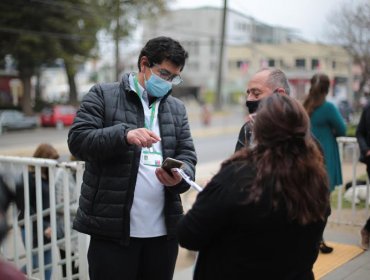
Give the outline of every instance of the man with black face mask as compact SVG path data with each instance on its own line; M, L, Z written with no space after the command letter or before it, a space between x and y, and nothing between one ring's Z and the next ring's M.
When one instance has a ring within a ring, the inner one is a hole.
M263 68L253 75L248 84L247 91L246 89L247 97L246 105L249 113L248 119L241 129L239 135L235 150L236 151L240 149L245 146L251 145L253 142L252 128L254 120L255 115L258 109L259 104L262 99L269 96L273 93L288 95L290 94L290 90L288 81L286 76L284 72L279 69L269 68Z
M6 219L6 213L9 206L12 201L14 201L14 195L9 189L0 175L0 245L8 232L8 225ZM21 280L26 279L23 273L19 271L11 264L0 260L0 279L15 280Z

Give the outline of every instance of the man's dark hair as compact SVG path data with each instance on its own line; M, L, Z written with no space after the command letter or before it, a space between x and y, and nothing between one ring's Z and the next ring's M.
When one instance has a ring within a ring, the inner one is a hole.
M181 67L181 71L185 65L185 61L188 57L188 53L184 49L179 42L168 37L160 36L162 37L157 37L152 39L148 41L141 51L138 60L138 65L139 71L141 70L140 61L143 56L147 56L149 63L149 67L151 67L155 64L161 64L165 60L169 61L178 67Z

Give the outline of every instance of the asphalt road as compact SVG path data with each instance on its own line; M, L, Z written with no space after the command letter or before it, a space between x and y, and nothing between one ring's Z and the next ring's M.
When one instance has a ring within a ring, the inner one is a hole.
M195 113L189 116L189 120L192 134L198 158L198 164L206 163L216 161L221 161L229 156L233 153L239 130L243 121L241 110L228 110L228 111L220 113L214 115L211 125L206 127L203 126ZM55 128L39 128L31 130L11 131L0 135L0 155L32 156L33 152L39 143L50 143L58 150L61 155L68 156L67 138L69 127L58 130Z

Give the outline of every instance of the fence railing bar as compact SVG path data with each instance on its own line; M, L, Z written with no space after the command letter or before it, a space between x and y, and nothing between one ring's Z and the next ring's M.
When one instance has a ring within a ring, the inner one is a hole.
M40 271L44 271L45 270L44 265L45 267L44 250L44 223L42 214L43 208L42 193L42 184L41 177L42 175L41 170L41 166L37 165L35 168L36 190L36 199L37 227L37 231L38 253L38 267ZM40 279L42 280L46 279L44 273L40 273Z
M32 245L33 245L31 240L32 232L31 226L32 228L32 223L30 220L30 207L29 203L26 203L25 204L25 211L24 216L25 222L25 226L22 232L22 236L24 235L26 251L26 268L27 276L29 279L32 275L33 262L32 257ZM29 183L28 170L28 166L24 165L22 170L23 174L24 194L24 201L27 202L29 201L30 194L29 191Z

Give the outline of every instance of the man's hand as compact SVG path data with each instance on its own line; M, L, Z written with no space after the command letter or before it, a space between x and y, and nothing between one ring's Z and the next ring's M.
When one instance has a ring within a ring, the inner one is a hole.
M51 239L51 236L52 232L51 227L47 227L44 231L44 235L49 239Z
M140 128L129 131L127 135L127 141L129 144L136 145L140 147L145 147L150 148L155 143L156 143L161 140L161 138L153 132L145 128Z
M369 157L370 155L370 149L368 152L367 150L366 157Z
M171 171L173 175L172 176L167 173L163 168L157 168L155 172L158 179L163 185L168 186L172 186L176 185L181 182L182 178L180 174L178 172L172 171Z

